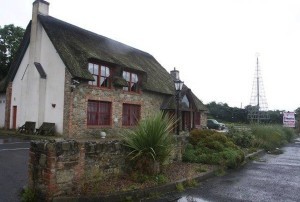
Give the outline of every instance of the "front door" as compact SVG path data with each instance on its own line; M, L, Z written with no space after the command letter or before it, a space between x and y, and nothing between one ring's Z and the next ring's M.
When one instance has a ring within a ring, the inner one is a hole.
M13 106L13 124L12 122L13 126L12 124L13 129L16 129L16 125L17 115L17 106Z
M182 130L186 131L190 131L191 129L191 113L188 111L183 111L182 114Z

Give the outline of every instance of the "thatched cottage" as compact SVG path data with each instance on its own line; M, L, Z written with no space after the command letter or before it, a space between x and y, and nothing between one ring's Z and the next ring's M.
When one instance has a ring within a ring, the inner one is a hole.
M40 127L43 122L55 123L56 132L62 134L66 137L79 137L88 134L96 134L104 129L116 132L121 129L134 127L138 121L162 110L172 114L175 110L175 89L172 75L161 66L152 55L119 42L86 30L55 18L48 15L49 3L42 0L36 0L33 4L32 19L28 25L22 42L17 55L5 80L0 82L0 126L12 129L16 129L28 121L36 122L36 128ZM185 130L206 125L206 108L187 86L183 86L181 101L181 115L180 129Z

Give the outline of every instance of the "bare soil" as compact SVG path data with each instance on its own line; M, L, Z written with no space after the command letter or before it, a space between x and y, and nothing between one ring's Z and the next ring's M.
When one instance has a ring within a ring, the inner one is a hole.
M177 182L181 180L189 179L193 179L195 177L203 175L206 173L215 169L215 166L210 165L190 163L175 162L163 167L162 172L160 175L150 177L145 175L145 180L141 182L141 181L136 178L133 174L127 174L95 183L89 183L85 185L82 191L81 195L89 196L102 195L107 195L118 192L123 192L135 190L139 189L143 189L157 186L173 182ZM159 179L164 178L163 182Z

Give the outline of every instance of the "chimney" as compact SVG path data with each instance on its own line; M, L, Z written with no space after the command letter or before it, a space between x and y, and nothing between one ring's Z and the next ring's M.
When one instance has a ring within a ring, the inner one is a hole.
M32 16L33 18L37 16L39 14L44 15L48 15L49 11L49 2L41 0L37 0L33 2L33 7Z
M33 64L34 62L38 62L40 63L41 39L42 33L42 27L38 19L38 15L48 15L49 8L49 4L47 1L41 0L37 0L33 2L32 17L31 27L30 46L30 63Z
M24 108L23 106L25 118L24 120L37 122L37 125L40 126L43 121L44 117L45 106L46 84L46 79L40 77L40 75L35 65L37 63L44 65L41 60L42 46L43 45L42 40L44 34L42 25L39 20L38 16L41 15L47 16L49 9L49 2L42 0L36 0L33 2L32 15L31 28L29 50L29 63L27 73L26 84L24 81L24 90L26 87L25 93L26 95L24 99ZM37 106L33 107L26 108L28 106ZM46 73L48 71L45 69Z
M179 75L179 71L175 69L175 68L174 66L174 70L170 71L170 73L174 81L176 80L180 80Z

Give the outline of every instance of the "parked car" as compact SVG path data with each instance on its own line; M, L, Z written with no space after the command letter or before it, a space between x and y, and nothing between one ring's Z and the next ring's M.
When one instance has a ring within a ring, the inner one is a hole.
M221 130L225 129L225 124L220 123L214 119L208 119L207 122L207 127L210 129Z

